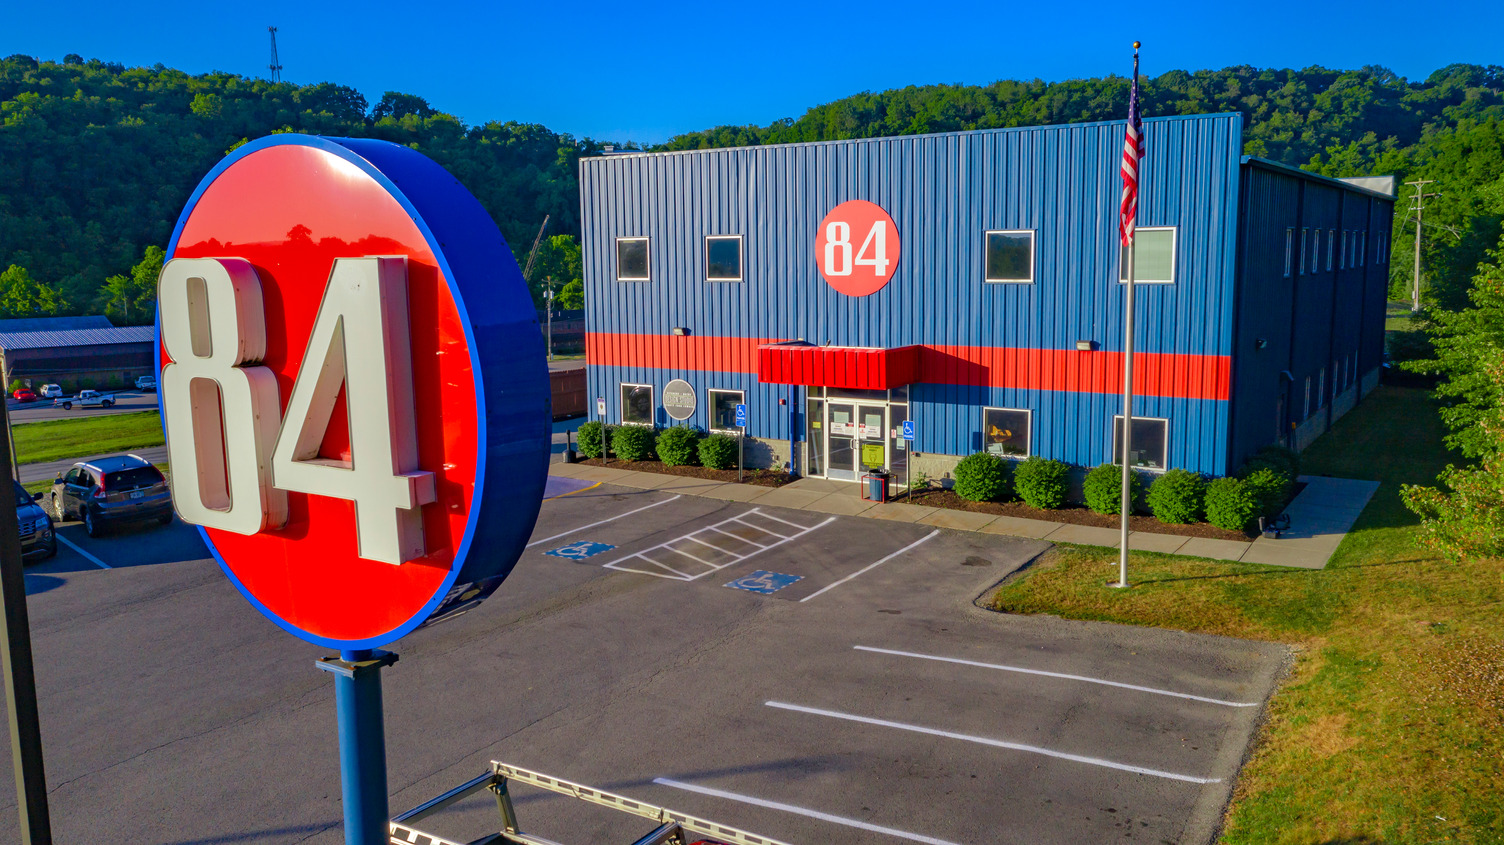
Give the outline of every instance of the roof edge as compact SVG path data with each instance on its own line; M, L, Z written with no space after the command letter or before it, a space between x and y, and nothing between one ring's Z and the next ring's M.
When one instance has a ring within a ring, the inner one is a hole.
M1329 177L1303 170L1298 167L1256 156L1243 155L1241 159L1242 165L1248 165L1301 178L1357 193L1393 202L1398 196L1366 188L1339 178Z

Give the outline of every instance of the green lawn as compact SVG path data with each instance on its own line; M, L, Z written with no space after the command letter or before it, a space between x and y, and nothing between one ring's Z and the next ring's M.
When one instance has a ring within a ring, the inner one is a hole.
M18 464L60 460L161 445L165 442L158 411L111 414L12 425Z
M1284 642L1297 649L1293 670L1271 703L1269 714L1235 790L1222 841L1229 843L1504 843L1504 560L1448 563L1413 545L1417 520L1398 500L1400 483L1429 483L1450 457L1441 444L1442 429L1427 391L1381 386L1302 456L1305 473L1378 480L1382 485L1325 570L1311 571L1136 553L1130 560L1131 590L1115 591L1103 586L1115 572L1116 550L1062 546L1035 569L996 592L996 609L1145 625Z

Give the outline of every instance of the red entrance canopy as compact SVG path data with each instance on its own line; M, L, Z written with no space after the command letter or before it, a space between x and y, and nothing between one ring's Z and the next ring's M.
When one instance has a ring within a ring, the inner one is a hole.
M849 347L817 346L805 343L765 344L758 348L758 374L760 382L848 389L889 389L910 384L919 380L921 347L914 345L888 349Z

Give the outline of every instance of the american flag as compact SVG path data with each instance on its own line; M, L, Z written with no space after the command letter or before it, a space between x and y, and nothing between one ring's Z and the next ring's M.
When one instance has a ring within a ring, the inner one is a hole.
M1139 166L1143 153L1144 146L1139 108L1138 55L1135 49L1133 80L1130 95L1128 123L1125 136L1121 172L1123 187L1120 209L1120 232L1121 242L1125 247L1132 243L1136 224Z

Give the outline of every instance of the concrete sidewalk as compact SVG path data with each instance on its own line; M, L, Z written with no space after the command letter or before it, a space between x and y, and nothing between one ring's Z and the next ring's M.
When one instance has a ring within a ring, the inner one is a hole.
M594 482L839 515L858 516L985 533L1117 548L1121 532L1113 529L897 503L877 503L860 498L859 484L807 477L778 488L578 464L552 463L550 474ZM1279 539L1258 537L1252 543L1144 532L1130 533L1130 549L1217 559L1319 569L1324 567L1377 488L1378 482L1303 476L1306 487L1286 509L1293 527Z

